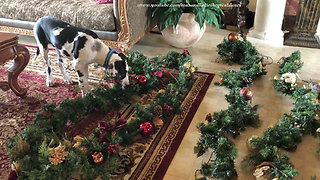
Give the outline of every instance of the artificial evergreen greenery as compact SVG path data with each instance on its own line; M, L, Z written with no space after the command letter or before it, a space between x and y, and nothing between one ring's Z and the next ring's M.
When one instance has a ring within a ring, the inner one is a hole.
M291 95L294 91L296 87L296 84L288 83L283 80L285 79L278 79L276 76L273 80L272 78L274 89L280 92L281 92L286 95Z
M258 119L259 117L257 112L258 108L251 106L248 102L243 96L239 95L240 88L234 88L229 95L226 95L226 99L230 104L227 110L223 110L219 112L215 112L212 118L212 122L207 123L209 124L201 123L198 127L201 133L201 136L195 148L195 153L199 156L203 155L205 152L211 148L214 150L216 157L213 161L210 159L208 163L207 163L202 166L202 170L205 174L204 175L213 177L218 178L227 179L231 179L237 176L234 164L234 160L236 156L236 150L233 144L227 137L228 134L235 136L239 135L239 132L244 130L246 126L257 126L259 123Z
M216 121L219 127L223 132L232 134L232 135L236 136L240 133L238 132L244 130L246 126L252 126L256 127L259 124L258 119L259 115L258 117L257 109L254 108L249 104L247 99L239 94L240 88L233 88L235 89L231 89L230 95L226 95L226 99L230 105L229 106L227 110L223 110L219 112L215 112L213 115L213 120Z
M270 146L274 146L288 150L293 150L296 148L296 144L300 142L301 142L301 137L302 135L298 127L291 125L292 124L283 123L267 129L264 133L262 138L257 138L254 142L260 145L259 146L259 147Z
M220 59L228 63L233 62L240 64L244 64L253 57L257 57L261 55L259 53L256 49L249 41L240 37L239 39L233 39L229 40L226 38L224 38L223 42L218 45L217 44L218 51L219 56L220 54Z
M234 160L236 156L236 150L232 142L227 138L225 133L220 129L216 121L212 121L211 123L207 124L201 123L198 127L201 133L201 137L200 137L196 147L195 146L195 151L198 157L204 154L208 149L213 149L216 154L216 159L211 159L206 163L202 165L202 172L204 172L204 175L211 177L227 179L230 179L237 176L235 169Z
M283 58L280 67L280 78L273 79L274 87L277 90L287 95L291 95L291 97L294 101L293 103L294 107L290 113L286 113L280 121L280 123L268 128L260 138L253 138L250 142L251 145L255 147L255 151L246 156L242 163L243 167L247 168L250 167L255 167L261 163L268 162L274 176L280 179L292 179L299 174L298 173L289 162L289 157L279 152L279 148L291 151L295 150L303 135L310 134L316 135L316 131L320 127L320 123L316 120L317 112L319 108L318 97L318 92L312 89L311 86L296 87L295 79L295 75L302 66L302 63L300 59L300 52L296 51L286 58Z
M296 73L302 68L303 64L303 62L301 60L301 52L299 51L295 51L288 57L282 58L282 62L280 62L280 69L279 73L280 75L286 73L290 72L291 73Z
M228 178L233 177L237 176L237 174L235 170L234 162L236 155L236 147L235 149L233 143L228 140L228 138L224 137L219 137L216 141L213 148L215 149L216 158L203 165L202 164L204 175L214 177L218 177L222 179L230 179ZM214 164L213 166L211 165Z
M7 151L12 161L18 163L20 168L19 179L71 179L71 177L78 173L85 179L94 179L99 176L103 179L110 179L110 172L119 166L118 145L127 145L133 143L135 138L141 131L140 124L146 122L152 123L153 113L153 108L159 105L163 107L165 104L173 110L163 112L162 117L165 122L175 114L180 112L180 104L183 96L188 90L192 84L193 75L190 70L194 68L191 62L191 56L188 54L183 54L171 51L167 56L153 58L159 60L159 62L153 62L142 54L138 52L131 52L128 61L131 66L129 72L135 75L142 75L147 77L147 81L142 84L136 83L123 89L120 85L116 85L112 88L102 85L94 89L84 97L73 99L66 99L57 107L51 104L45 105L42 113L39 113L33 123L16 136L8 140ZM162 81L160 76L155 74L170 61L167 57L177 57L172 61L176 63L170 67L181 70L178 76L170 75L168 85L159 87L165 89L165 94L158 93L154 104L148 105L144 107L136 105L136 114L134 119L127 123L127 125L113 133L111 129L113 122L101 122L101 127L93 132L91 136L74 138L65 136L65 134L72 125L75 128L82 116L99 111L107 112L131 101L133 97L146 93L152 88L158 87L157 85ZM59 148L62 153L55 154L53 150ZM61 157L62 154L66 155Z
M224 39L223 43L217 46L219 47L221 58L226 60L227 62L232 61L245 64L238 70L240 71L228 70L220 74L221 80L214 84L226 86L231 89L230 94L226 95L226 99L229 104L228 109L218 112L214 112L212 116L206 117L210 121L206 124L201 122L198 127L200 131L201 135L194 149L197 156L201 156L207 151L213 149L213 153L215 153L215 159L210 158L208 162L202 165L201 172L206 176L228 180L237 177L237 173L235 169L234 161L236 157L236 149L233 143L227 138L231 134L234 138L239 135L241 131L245 130L246 126L253 126L255 127L259 125L259 116L257 111L261 105L252 106L249 102L251 97L247 97L241 94L241 89L247 87L253 80L262 75L266 74L263 62L263 58L257 55L259 54L251 44L246 41L234 40L228 41ZM226 51L232 51L236 53L239 53L243 55L240 59L234 59L234 56L228 56Z
M181 67L187 62L191 62L192 60L191 56L187 54L189 53L188 52L184 52L184 55L180 55L182 54L175 52L177 51L168 51L170 52L163 56L159 56L152 58L153 61L159 65L162 66L172 69L179 69L179 67Z
M245 87L252 83L252 80L262 75L265 75L266 73L262 66L262 63L257 63L253 60L256 59L251 57L248 61L244 67L246 67L246 69L242 67L241 67L239 71L231 70L225 70L227 71L221 73L220 76L221 76L221 80L220 85L223 85L229 88L242 87L240 88Z
M231 70L221 73L221 80L214 84L226 86L231 89L230 95L226 95L226 99L230 105L227 110L213 113L213 117L207 119L211 120L208 124L202 123L199 126L201 136L195 148L195 153L200 156L210 149L213 149L216 155L214 161L210 158L208 162L202 165L202 172L207 176L225 179L231 179L236 176L236 172L234 168L235 149L226 135L231 134L235 136L248 125L256 125L258 118L257 109L246 103L247 99L237 93L240 89L248 86L256 78L266 73L263 59L251 44L241 39L224 39L223 43L218 45L218 52L222 60L244 64L239 71ZM316 120L317 112L319 108L318 97L318 92L316 88L306 87L297 87L296 81L297 77L296 73L302 68L301 54L298 50L287 57L281 59L279 76L273 79L275 89L287 95L290 95L294 101L294 107L291 112L284 115L279 124L270 127L264 132L263 136L251 139L250 143L252 151L242 162L243 168L248 169L255 167L269 166L271 173L276 178L285 180L292 179L299 174L290 163L289 157L284 154L280 153L279 148L291 151L295 150L303 135L308 134L315 134L319 131L320 123ZM219 147L224 147L222 155ZM224 146L219 143L224 142Z
M297 79L297 77L296 73L302 68L303 64L301 60L301 55L300 51L297 51L293 53L288 57L282 58L280 62L280 68L279 75L280 77L275 76L275 78L271 81L273 81L274 87L276 90L281 92L287 95L291 95L295 90L297 85L295 81L293 82L292 78L293 79Z
M265 147L246 156L244 160L241 162L241 166L245 169L247 169L252 166L255 167L261 164L265 163L267 165L265 166L270 166L271 171L272 169L272 174L279 179L284 180L292 180L294 176L298 175L297 169L296 171L291 164L290 164L288 156L279 153L279 149L275 146L265 146Z

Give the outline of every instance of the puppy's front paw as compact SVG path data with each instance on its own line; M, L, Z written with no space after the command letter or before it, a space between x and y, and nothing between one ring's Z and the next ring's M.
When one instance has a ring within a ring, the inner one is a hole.
M82 97L83 97L87 94L88 94L89 91L85 91L81 90Z
M48 81L47 79L46 84L46 86L49 87L53 87L54 85L54 81Z
M82 96L83 97L91 90L87 87L83 87L81 90Z
M68 85L72 85L73 83L72 79L69 77L68 77L64 79L64 82Z

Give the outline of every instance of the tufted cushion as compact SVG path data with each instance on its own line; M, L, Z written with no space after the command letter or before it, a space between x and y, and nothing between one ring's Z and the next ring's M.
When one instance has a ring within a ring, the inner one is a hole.
M30 1L22 0L0 0L0 17L4 18L15 19L34 22L38 19L44 16L53 16L71 24L79 27L96 30L106 30L111 31L116 29L114 17L113 6L112 4L98 4L91 0L61 0L57 1L49 0L34 0Z

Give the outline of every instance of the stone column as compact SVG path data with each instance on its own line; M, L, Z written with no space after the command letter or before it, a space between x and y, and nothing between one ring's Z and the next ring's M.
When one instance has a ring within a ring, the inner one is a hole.
M320 42L317 35L316 36L318 24L320 16L320 0L301 0L299 10L293 31L290 32L285 35L285 39L284 43L285 45L300 46L316 48L320 48Z
M257 2L255 15L254 26L254 27L250 29L249 33L247 35L247 40L254 42L259 42L275 46L282 46L283 44L283 35L282 26L285 8L286 2L286 0L258 0Z

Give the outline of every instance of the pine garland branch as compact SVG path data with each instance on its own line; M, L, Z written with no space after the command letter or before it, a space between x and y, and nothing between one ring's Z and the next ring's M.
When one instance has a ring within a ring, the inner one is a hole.
M240 37L237 39L233 39L229 40L226 38L224 38L223 42L218 45L217 46L218 50L217 50L219 55L222 60L228 63L233 62L240 64L244 64L249 60L247 59L253 56L259 56L259 53L256 49L250 42Z
M136 75L143 75L147 77L147 82L144 84L137 83L124 89L118 85L111 88L101 85L93 90L82 98L70 99L66 99L57 107L51 104L45 105L42 113L37 114L35 121L15 137L9 139L7 147L10 158L15 161L20 165L21 171L18 178L27 179L70 179L75 173L82 172L81 175L84 179L94 179L99 176L103 179L109 179L111 170L119 168L118 144L125 145L133 143L134 138L141 133L140 123L150 122L152 125L153 109L156 105L165 106L172 109L163 113L161 118L167 120L175 114L180 112L179 108L184 94L188 91L192 84L193 74L195 68L192 64L192 58L188 52L179 53L172 51L165 56L149 59L139 52L131 52L129 56L129 62L131 66L130 72ZM75 125L79 123L80 117L99 110L105 112L112 110L110 107L118 107L129 102L131 97L146 93L155 86L159 82L162 69L159 69L167 65L172 68L180 70L179 74L174 82L170 82L165 89L166 93L164 94L159 93L154 103L144 107L136 106L136 118L132 120L123 128L114 133L102 129L112 126L107 122L101 122L103 126L93 132L93 135L88 137L74 137L74 140L66 138L64 134L69 122ZM64 151L57 154L53 154L53 149L59 148ZM62 153L67 156L57 158L54 156L61 156Z
M260 138L252 138L249 142L254 151L245 157L242 163L243 167L247 168L250 167L258 167L258 164L265 162L270 162L269 164L265 165L272 169L274 176L280 179L292 179L299 174L298 173L289 162L289 157L283 154L281 156L278 148L282 148L289 151L294 151L299 143L301 142L301 137L306 134L316 134L316 130L320 127L320 123L316 120L317 110L319 109L318 96L318 92L310 88L312 87L297 87L296 80L297 76L296 74L302 67L301 55L299 51L296 51L288 57L282 59L280 63L280 70L279 72L280 78L276 77L272 80L274 84L274 88L286 95L290 95L294 102L294 107L290 113L284 115L279 124L268 128Z
M210 158L208 163L204 163L201 168L201 172L206 176L224 179L232 179L238 176L235 169L234 160L236 156L236 149L231 141L226 137L231 134L234 138L239 135L241 131L245 130L246 126L252 126L257 127L259 124L259 116L257 111L261 106L257 105L252 107L249 103L252 97L252 91L246 87L252 83L252 81L262 75L266 74L265 64L263 62L263 57L261 57L256 49L248 41L241 39L234 39L230 40L224 39L222 43L218 45L218 53L221 59L227 62L231 62L232 61L240 64L244 64L239 71L228 70L220 74L221 80L215 85L225 86L231 89L229 95L226 95L226 99L229 104L228 109L213 113L213 115L208 114L207 117L208 124L200 123L198 127L201 135L194 150L198 157L203 155L207 151L212 149L215 154L215 160Z

